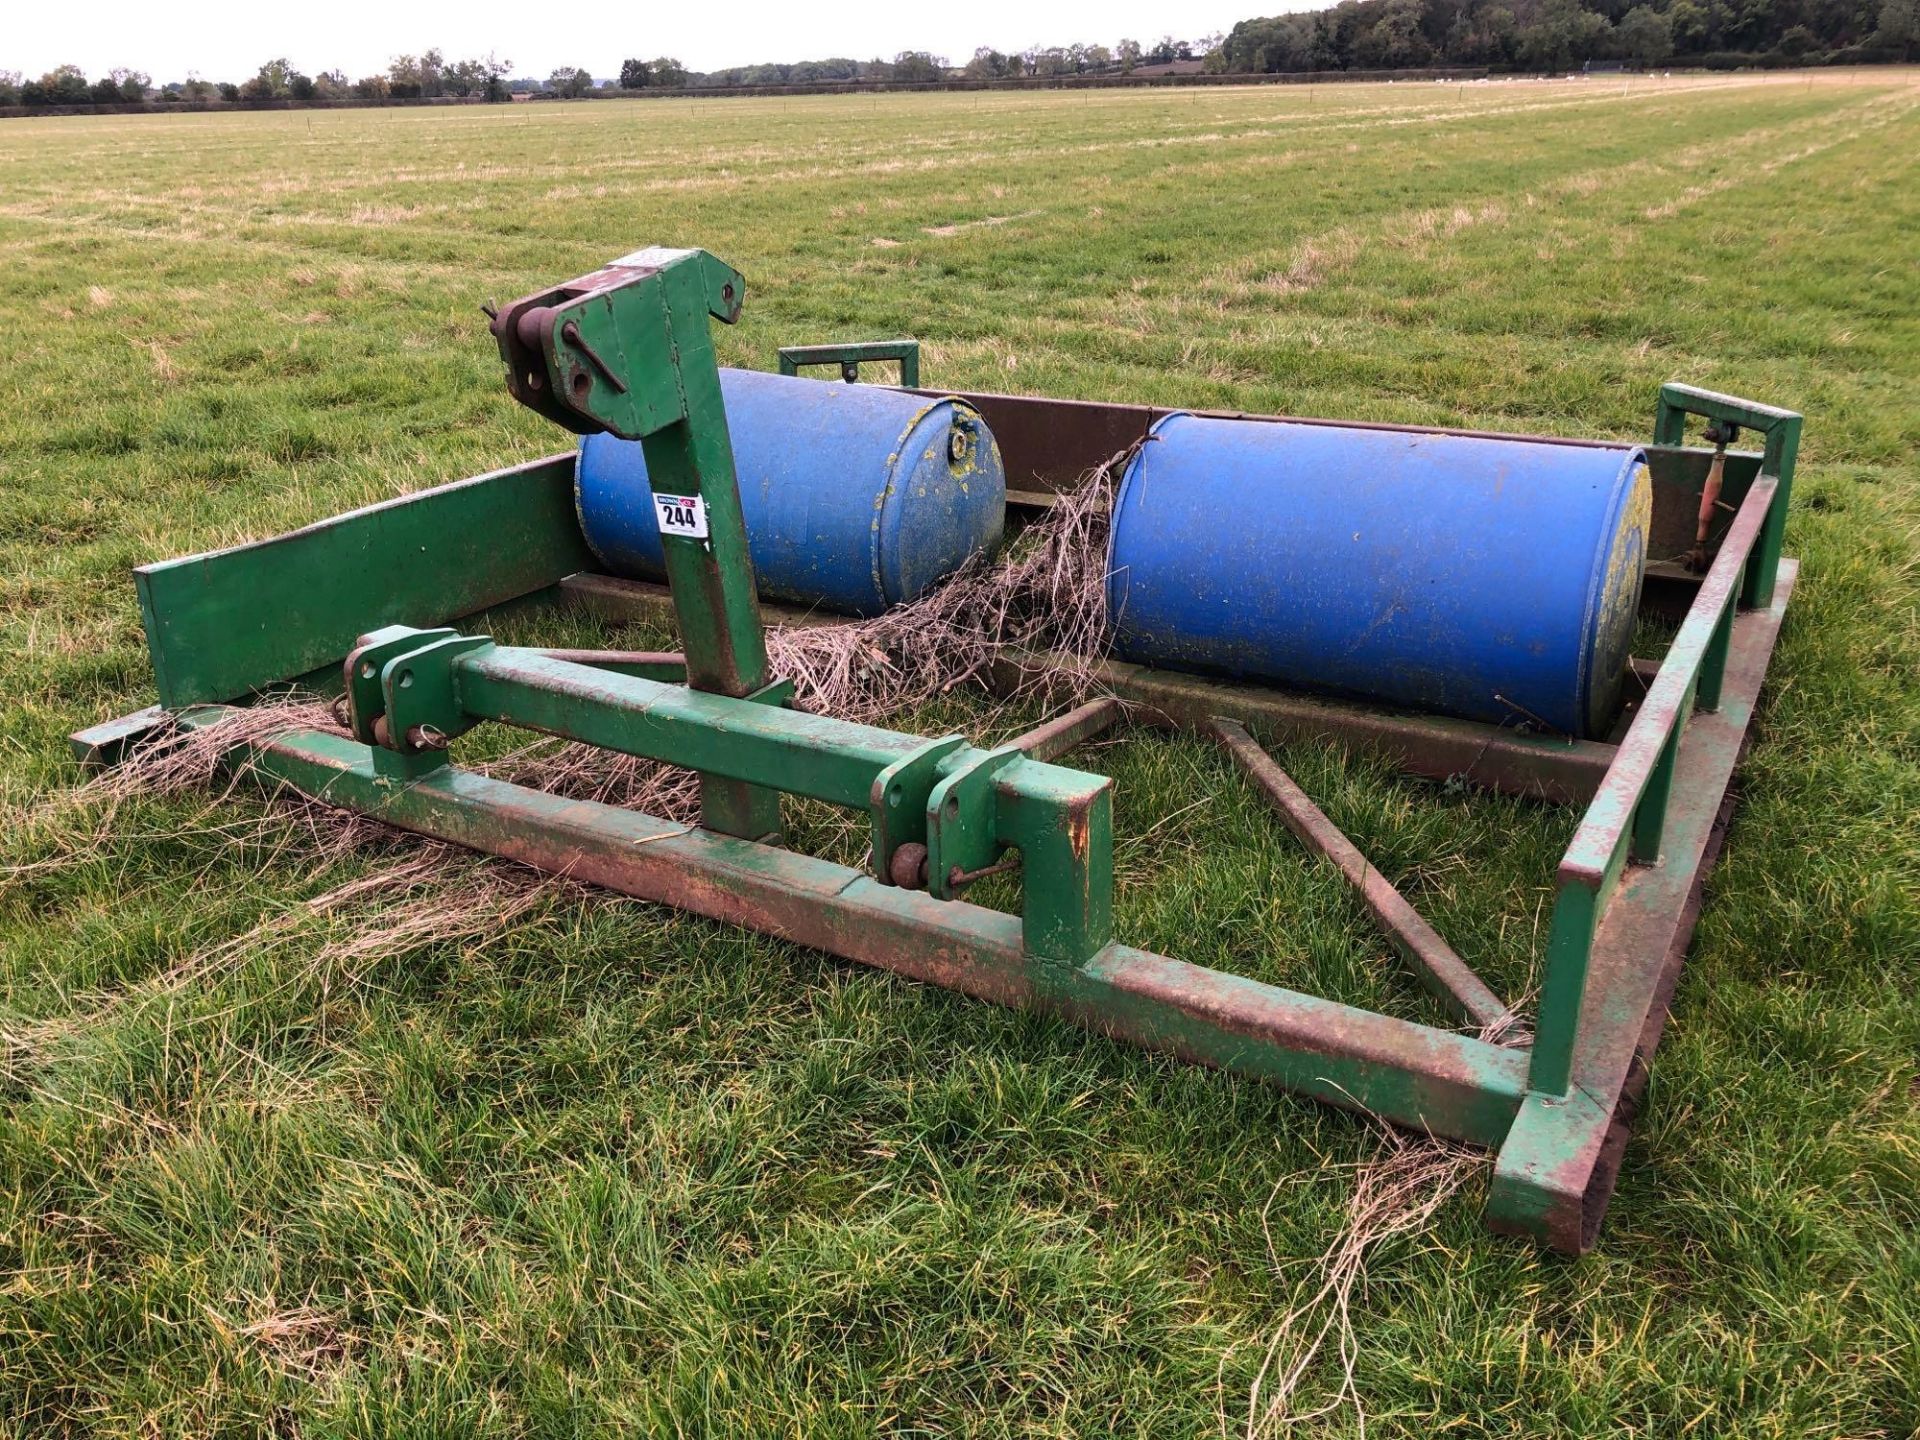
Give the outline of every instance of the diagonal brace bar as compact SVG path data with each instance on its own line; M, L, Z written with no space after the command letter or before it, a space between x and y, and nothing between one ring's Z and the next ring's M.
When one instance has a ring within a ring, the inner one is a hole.
M1215 717L1206 728L1278 812L1286 827L1304 844L1327 860L1348 880L1401 955L1413 966L1427 988L1467 1019L1485 1029L1506 1029L1515 1021L1512 1012L1471 969L1238 722Z

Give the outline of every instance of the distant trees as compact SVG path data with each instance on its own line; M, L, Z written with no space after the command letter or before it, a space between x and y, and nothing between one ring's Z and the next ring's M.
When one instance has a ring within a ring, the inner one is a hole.
M1615 25L1615 38L1622 57L1647 66L1665 64L1674 52L1672 17L1645 4L1627 12Z
M1916 44L1920 44L1920 0L1883 0L1878 11L1876 33L1877 38L1902 61L1909 59Z
M393 57L388 70L389 92L393 98L434 98L444 93L443 77L444 59L441 51L434 47L417 56L401 55Z
M34 80L24 81L20 87L20 103L29 107L88 104L92 102L92 91L82 70L72 65L62 65Z
M1318 71L1465 65L1532 71L1566 71L1592 62L1661 65L1676 61L1725 69L1741 63L1783 64L1825 59L1842 62L1903 59L1920 40L1920 0L1876 0L1852 0L1469 0L1343 0L1332 8L1242 21L1227 35L1220 55L1226 69L1238 72Z
M990 47L978 47L972 57L962 69L962 74L969 79L995 79L1006 78L1010 73L1009 66L1018 64L1017 58L1009 56Z
M649 61L636 58L625 59L621 67L617 86L624 90L683 88L688 84L689 73L684 65L674 57L661 56Z
M447 98L504 101L523 93L574 99L595 93L858 82L936 83L952 75L982 81L1132 74L1147 66L1203 64L1208 73L1309 72L1471 66L1524 71L1567 71L1595 62L1652 67L1675 63L1725 69L1738 66L1899 61L1920 57L1920 0L1340 0L1329 8L1244 20L1224 36L1068 44L1007 52L981 45L957 70L942 56L918 49L866 60L843 57L749 65L696 75L674 57L628 58L598 90L586 69L563 65L543 80L511 76L511 62L492 53L449 63L439 48L394 56L385 72L350 81L338 68L308 76L283 56L268 60L244 83L212 82L195 75L159 86L158 99L168 103L313 103ZM0 108L141 104L156 92L148 74L119 66L92 80L76 65L61 65L34 79L0 70Z
M947 67L945 59L924 51L902 51L897 54L892 62L890 79L910 83L921 83L943 79Z
M490 103L505 102L509 97L506 79L511 70L512 61L489 51L486 55L457 63L450 73L450 92L459 96L478 95Z
M263 63L254 77L240 86L240 97L247 100L264 101L293 98L311 98L314 84L310 78L294 70L286 58L282 57ZM304 94L295 96L296 85Z

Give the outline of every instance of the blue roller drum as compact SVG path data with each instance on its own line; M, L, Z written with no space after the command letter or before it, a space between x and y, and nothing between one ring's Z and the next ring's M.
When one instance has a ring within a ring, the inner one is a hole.
M1120 655L1136 663L1273 681L1494 723L1533 724L1584 738L1605 734L1618 713L1645 565L1652 492L1642 451L1336 426L1176 415L1163 417L1125 472L1115 501L1109 552L1108 599Z
M930 399L879 387L817 381L742 370L721 370L721 382L750 551L762 595L869 616L915 597L977 553L998 546L1005 521L1005 474L998 447L976 410L956 399ZM580 443L576 489L579 518L589 546L611 573L632 578L663 579L663 557L641 444L598 433Z

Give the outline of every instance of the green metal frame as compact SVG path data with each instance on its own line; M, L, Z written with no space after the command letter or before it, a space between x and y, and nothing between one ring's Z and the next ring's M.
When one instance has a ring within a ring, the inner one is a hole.
M239 746L230 761L265 781L439 837L1008 1004L1034 1006L1099 1031L1499 1151L1488 1207L1492 1224L1576 1253L1591 1244L1725 816L1725 798L1796 573L1779 548L1801 417L1677 385L1662 390L1655 435L1685 471L1698 452L1681 449L1688 414L1765 433L1758 461L1728 456L1726 495L1738 509L1666 658L1619 745L1555 743L1465 723L1394 715L1116 665L1104 677L1145 723L1205 728L1224 714L1264 736L1359 733L1403 750L1408 767L1496 755L1485 782L1588 806L1560 870L1535 1039L1493 1043L1136 951L1112 939L1111 781L1049 762L1075 740L1113 723L1113 707L1077 712L1019 745L984 751L959 736L918 737L787 709L790 689L769 678L707 324L739 313L740 277L701 252L650 251L502 309L494 322L515 394L572 429L602 426L641 440L657 492L703 497L709 535L667 538L670 589L631 588L633 605L672 605L687 655L626 657L507 648L446 623L519 598L545 604L621 593L610 581L578 588L591 564L572 509L571 456L440 487L257 544L142 568L137 578L162 707L76 734L76 754L109 765L167 718L195 728L255 696L297 681L345 691L351 734L304 731ZM691 767L709 788L697 829L486 779L448 761L451 738L492 720ZM776 843L783 792L866 811L873 838L870 866L857 870L789 852ZM968 881L1011 851L1022 865L1022 915L1007 915L960 899ZM782 353L791 369L846 347L807 347Z
M918 340L901 339L895 340L780 347L777 355L779 374L796 377L803 368L833 366L839 369L843 380L853 384L860 380L860 366L864 363L893 362L899 366L899 387L912 389L920 385L920 348Z

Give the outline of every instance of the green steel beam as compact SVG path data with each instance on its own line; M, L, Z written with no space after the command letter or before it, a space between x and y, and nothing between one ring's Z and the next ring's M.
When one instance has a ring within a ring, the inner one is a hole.
M580 433L604 431L641 443L658 512L665 565L686 659L687 683L697 690L739 698L758 692L771 680L709 320L736 323L745 297L743 277L705 251L655 248L635 252L575 281L522 297L501 309L492 322L513 395L536 412ZM702 820L709 828L752 838L780 833L778 794L703 773L701 780Z
M1572 1082L1572 1059L1579 1040L1594 933L1612 903L1627 861L1650 867L1665 854L1667 811L1683 736L1691 716L1701 670L1720 649L1715 643L1778 495L1773 479L1763 477L1752 486L1620 747L1616 760L1591 802L1560 864L1533 1048L1530 1088L1546 1096L1565 1097Z
M931 864L926 888L944 900L962 888L961 875L1016 847L1022 860L1029 950L1056 960L1078 961L1111 937L1111 780L1030 759L1014 746L984 752L955 736L934 740L783 708L790 686L739 699L553 657L541 650L495 646L489 639L391 627L372 635L347 661L352 731L389 775L417 778L444 761L445 742L487 719L673 764L750 789L799 794L873 814L875 874L889 880L897 846L923 836ZM919 808L918 824L904 810Z
M925 744L919 737L701 691L553 659L535 650L489 646L453 660L456 708L469 716L490 719L838 805L866 809L877 773Z
M393 825L746 928L1003 1004L1051 1012L1109 1036L1236 1072L1421 1131L1490 1147L1501 1144L1524 1097L1524 1056L1500 1046L1181 962L1107 941L1071 964L1031 952L1018 917L882 883L858 871L779 848L673 824L616 807L555 797L450 767L397 787L377 773L369 747L323 732L298 732L250 745L234 760L270 788L282 786ZM206 709L183 717L189 725L210 723L220 712Z
M1570 1254L1587 1250L1598 1233L1702 898L1706 875L1717 857L1732 803L1729 790L1793 588L1798 566L1786 559L1770 606L1739 613L1733 624L1720 706L1694 713L1679 743L1661 864L1633 867L1623 875L1592 932L1583 978L1584 1008L1577 1031L1568 1034L1567 1088L1559 1095L1546 1092L1536 1077L1498 1159L1488 1199L1488 1219L1495 1230L1528 1236ZM1536 1070L1548 1035L1549 998L1542 994ZM1550 979L1558 961L1548 956Z
M338 516L272 539L137 568L135 580L160 700L165 707L232 701L286 683L324 666L337 665L362 634L400 620L436 625L547 588L594 563L581 535L573 505L573 456L560 455L449 484Z

